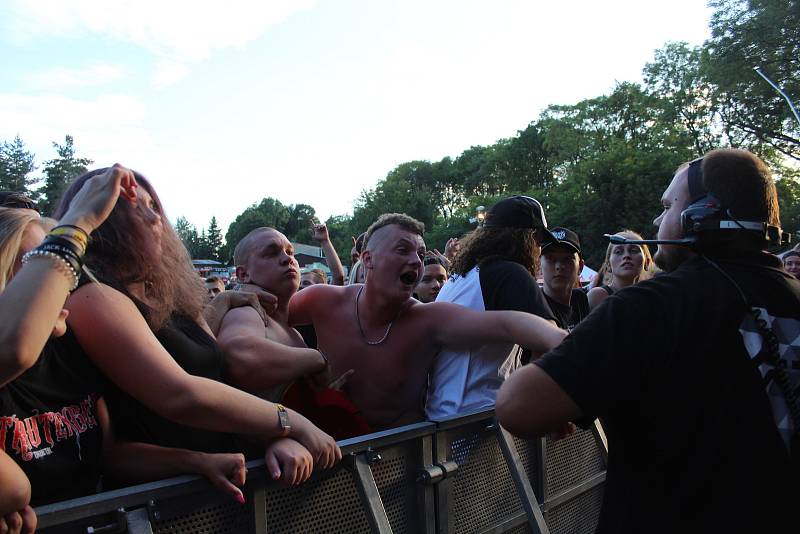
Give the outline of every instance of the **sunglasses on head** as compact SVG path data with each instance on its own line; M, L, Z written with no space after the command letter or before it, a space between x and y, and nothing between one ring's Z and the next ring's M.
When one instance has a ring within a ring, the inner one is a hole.
M27 196L21 193L5 191L1 191L0 194L0 207L23 209L30 209L39 212L36 202Z

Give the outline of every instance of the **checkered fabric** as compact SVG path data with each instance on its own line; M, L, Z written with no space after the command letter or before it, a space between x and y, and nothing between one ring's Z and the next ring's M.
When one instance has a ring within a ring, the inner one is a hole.
M740 330L747 352L757 366L762 377L765 389L771 403L774 419L785 444L789 447L791 436L795 430L787 407L786 400L774 378L775 368L773 364L768 361L768 355L764 349L764 343L753 316L748 314L740 326ZM773 331L779 342L780 365L785 368L795 393L800 392L800 321L792 318L776 317L769 314L765 308L754 308L761 312L761 317Z

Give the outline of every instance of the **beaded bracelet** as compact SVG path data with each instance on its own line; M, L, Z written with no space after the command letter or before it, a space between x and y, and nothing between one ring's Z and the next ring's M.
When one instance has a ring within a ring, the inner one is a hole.
M68 262L73 269L77 272L81 271L83 262L81 257L76 251L73 245L63 238L50 238L36 249L54 253L58 255Z
M63 237L74 240L82 248L81 253L85 253L89 242L89 235L80 227L73 225L60 225L53 228L48 234L48 236Z
M37 248L26 253L22 259L22 264L26 264L32 259L39 257L40 258L48 258L54 261L59 271L67 275L72 276L72 285L69 290L71 292L77 288L79 281L78 273L66 259L60 255L54 252L43 250Z

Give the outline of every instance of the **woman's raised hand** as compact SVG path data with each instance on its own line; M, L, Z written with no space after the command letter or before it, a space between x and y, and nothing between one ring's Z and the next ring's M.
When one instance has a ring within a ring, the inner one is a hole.
M119 164L115 164L103 173L87 180L72 200L69 208L59 222L61 224L75 225L90 233L100 226L110 214L120 196L131 202L135 202L137 197L136 192L137 185L133 172Z

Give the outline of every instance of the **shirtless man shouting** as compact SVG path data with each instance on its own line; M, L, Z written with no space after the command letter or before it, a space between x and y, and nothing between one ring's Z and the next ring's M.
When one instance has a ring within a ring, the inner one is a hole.
M421 275L425 250L422 223L402 214L383 214L367 231L361 260L369 272L366 283L341 287L318 285L310 287L295 295L289 303L289 323L293 325L314 324L320 348L328 356L334 377L350 369L355 370L344 389L375 431L423 420L423 393L432 360L442 346L468 347L490 343L511 342L526 347L539 354L557 346L565 336L564 332L542 318L526 313L509 311L477 312L449 303L422 304L411 297Z

